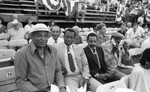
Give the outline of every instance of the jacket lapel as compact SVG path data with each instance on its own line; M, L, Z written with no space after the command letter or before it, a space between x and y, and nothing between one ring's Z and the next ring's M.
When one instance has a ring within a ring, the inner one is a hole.
M98 65L98 63L93 54L93 53L89 47L87 47L87 49L90 55L88 56L91 56L95 63ZM97 49L96 48L96 50L97 50Z

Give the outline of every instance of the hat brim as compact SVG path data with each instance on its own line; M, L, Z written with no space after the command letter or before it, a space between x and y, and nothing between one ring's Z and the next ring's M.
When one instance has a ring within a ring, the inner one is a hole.
M27 35L29 36L27 37L32 38L32 35L37 32L47 32L48 33L48 37L51 37L51 32L48 30L41 30L43 31L39 30L34 30Z

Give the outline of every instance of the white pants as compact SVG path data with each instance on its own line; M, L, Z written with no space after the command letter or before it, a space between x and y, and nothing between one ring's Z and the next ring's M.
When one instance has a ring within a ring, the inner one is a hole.
M65 77L65 84L68 85L71 92L78 92L75 90L81 86L80 83L81 85L81 81L83 77L80 75L75 75L73 76L69 76ZM90 84L90 88L92 92L96 92L97 87L101 85L102 85L102 84L93 78L90 78L89 80Z

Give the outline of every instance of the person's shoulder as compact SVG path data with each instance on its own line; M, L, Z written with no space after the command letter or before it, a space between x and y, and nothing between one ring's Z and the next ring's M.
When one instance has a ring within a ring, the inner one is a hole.
M47 44L48 47L52 53L55 53L57 51L55 47L51 45Z
M18 53L23 54L29 53L27 52L31 49L29 49L29 44L27 45L22 48L18 50L16 54Z

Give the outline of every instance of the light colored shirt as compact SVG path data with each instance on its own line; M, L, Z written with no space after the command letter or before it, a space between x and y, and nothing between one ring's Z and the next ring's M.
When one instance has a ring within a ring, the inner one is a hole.
M59 38L58 37L57 42L56 44L54 39L53 38L53 37L50 37L48 40L47 44L51 45L55 45L53 46L58 45L63 42L65 41L61 38Z
M133 28L130 28L126 33L127 39L129 42L130 43L131 43L135 40L139 40L144 34L144 29L142 27L138 26L138 27L135 32L134 32Z
M74 64L75 66L75 72L73 73L70 69L70 67L68 59L67 47L64 43L65 47L65 66L66 64L65 68L66 68L68 72L67 75L70 75L79 74L80 71L79 70L76 59L75 60L75 55L72 45L70 47L70 51L72 55Z
M137 21L143 24L144 22L144 17L139 17Z
M7 24L7 29L9 29L13 28L13 26L12 21ZM23 28L23 26L21 22L18 23L19 27Z
M144 41L143 42L141 45L141 51L143 52L145 49L150 48L150 37L149 37Z
M7 35L8 33L8 38L10 38L10 40L20 39L24 39L25 34L25 30L22 28L18 28L20 29L16 30L13 28L11 29L9 29Z
M61 68L61 66L58 60L57 52L55 48L50 46L46 46L44 52L44 59L40 57L40 56L37 51L37 49L32 41L28 45L17 52L15 58L15 64L16 82L17 86L21 91L26 92L30 92L39 90L44 89L45 89L50 86L50 85L54 83L54 78L56 79L56 83L59 87L64 86L63 78Z
M32 27L35 26L33 24L29 25L30 24L26 24L24 28L26 32L31 32L32 31Z

